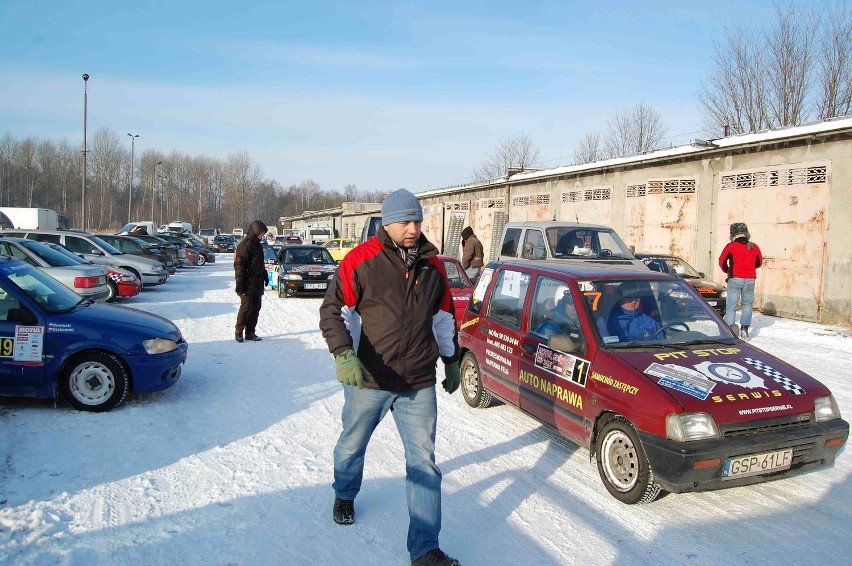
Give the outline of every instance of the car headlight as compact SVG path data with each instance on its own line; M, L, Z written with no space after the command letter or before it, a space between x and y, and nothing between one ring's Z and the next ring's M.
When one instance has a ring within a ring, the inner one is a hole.
M683 291L676 291L669 292L668 296L675 299L687 299L691 297L687 292Z
M163 267L161 264L157 264L153 266L152 271L156 272L163 271Z
M721 298L726 298L727 296L727 291L725 290L726 291L722 291L720 295Z
M302 276L298 274L294 273L287 273L282 277L286 280L302 280Z
M666 417L666 430L668 438L676 441L683 442L713 438L718 437L719 433L718 429L711 415L707 413L684 413L682 414L671 414Z
M829 396L820 397L815 400L815 407L814 411L815 415L815 421L820 422L840 418L840 411L832 395L827 395Z
M177 347L177 343L173 340L162 338L151 338L143 341L143 346L148 354L157 354L166 353L175 350Z

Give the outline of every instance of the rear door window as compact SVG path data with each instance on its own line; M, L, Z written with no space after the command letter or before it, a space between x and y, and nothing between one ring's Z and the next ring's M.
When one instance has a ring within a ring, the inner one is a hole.
M507 269L499 273L498 279L493 288L489 302L486 317L498 323L511 328L519 329L523 318L524 306L531 277L528 273Z
M500 256L506 256L515 257L517 253L521 232L521 228L508 228L505 232L503 241L501 244Z

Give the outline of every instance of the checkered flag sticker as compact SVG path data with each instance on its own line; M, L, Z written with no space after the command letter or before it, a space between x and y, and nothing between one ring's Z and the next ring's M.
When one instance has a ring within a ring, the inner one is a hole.
M754 367L782 386L787 391L794 395L801 395L805 393L805 390L793 381L776 370L762 361L752 358L742 358L746 363Z

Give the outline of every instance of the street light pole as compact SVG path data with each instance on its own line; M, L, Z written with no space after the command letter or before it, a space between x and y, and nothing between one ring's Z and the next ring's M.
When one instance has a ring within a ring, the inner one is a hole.
M152 224L154 221L154 214L155 192L155 185L157 177L157 167L162 164L162 161L159 161L154 164L154 172L151 187L152 191L151 204L151 218Z
M141 136L134 134L126 133L131 139L132 146L131 147L130 181L130 184L128 194L128 209L127 222L131 222L131 215L132 193L133 186L134 166L134 161L135 139Z
M84 100L83 147L82 151L83 157L82 182L81 194L82 198L81 205L81 212L82 218L81 227L84 231L87 229L86 212L86 195L87 173L87 82L89 78L89 75L84 73L82 77L84 81Z

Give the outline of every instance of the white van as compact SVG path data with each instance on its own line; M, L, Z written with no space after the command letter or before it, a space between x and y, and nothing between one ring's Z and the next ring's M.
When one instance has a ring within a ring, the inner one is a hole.
M192 233L192 223L180 221L177 221L169 223L168 228L169 233L174 234L188 233Z

